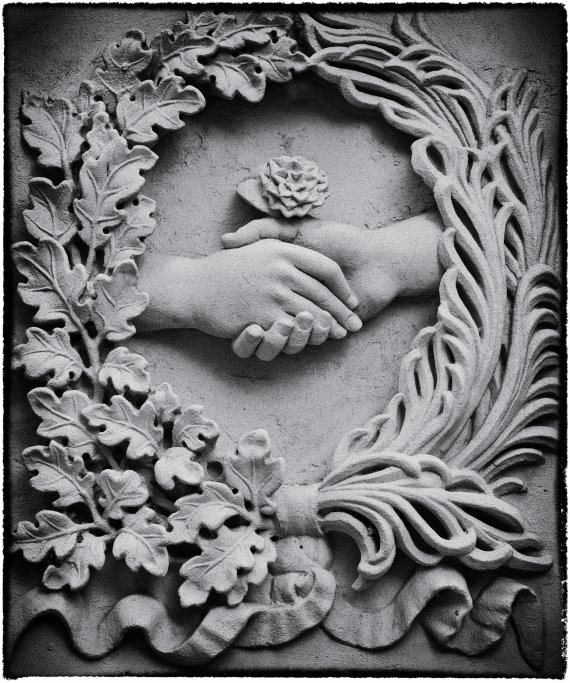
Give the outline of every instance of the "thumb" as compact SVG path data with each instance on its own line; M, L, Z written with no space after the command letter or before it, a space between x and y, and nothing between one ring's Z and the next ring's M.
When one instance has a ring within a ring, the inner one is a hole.
M290 241L296 238L298 228L290 223L285 221L281 221L271 218L264 218L255 220L240 228L236 232L224 234L221 238L223 248L229 249L248 245L263 239L280 239L286 241Z

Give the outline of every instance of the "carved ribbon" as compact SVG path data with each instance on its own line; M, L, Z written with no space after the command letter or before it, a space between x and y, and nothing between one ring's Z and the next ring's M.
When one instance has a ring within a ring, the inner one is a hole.
M191 619L179 620L170 615L162 601L154 597L134 593L121 599L102 615L85 595L78 593L50 593L38 587L26 593L11 610L11 649L25 628L34 619L46 614L55 614L65 623L74 645L82 655L92 658L101 658L119 645L128 629L141 628L152 648L167 660L184 665L199 665L208 662L230 646L251 620L253 624L246 637L238 644L251 647L278 645L290 641L304 631L320 623L330 608L334 597L335 581L331 573L317 566L312 567L312 587L304 596L292 603L280 602L271 605L245 602L235 607L217 607L210 609L194 631L190 626Z
M543 661L543 622L534 592L527 586L513 580L501 577L494 580L473 601L465 580L459 572L451 568L442 566L432 569L418 569L387 605L373 612L366 612L352 604L349 597L353 590L337 595L332 608L322 624L323 629L338 640L367 649L379 649L389 647L405 636L417 618L427 631L441 646L470 656L480 654L502 639L511 619L517 632L521 652L526 662L534 669L541 669Z
M385 648L402 638L417 619L441 646L469 655L481 653L502 638L510 618L514 623L524 659L535 669L542 664L543 627L533 590L508 578L496 578L473 600L463 575L448 566L416 569L389 603L372 612L357 608L348 591L337 596L322 538L315 559L295 548L293 536L340 530L356 538L363 556L358 587L364 591L406 553L418 564L430 565L454 555L471 568L493 570L509 561L511 568L541 571L551 560L535 554L539 540L527 532L515 508L498 498L518 481L495 478L510 466L537 460L541 446L555 442L556 432L549 424L534 424L555 413L557 379L540 374L557 359L556 204L552 174L543 153L533 95L520 78L492 89L429 39L421 22L396 19L393 34L337 18L300 17L311 59L296 51L289 18L257 18L252 41L250 14L241 18L206 13L162 34L149 50L136 30L104 54L106 69L97 71L97 83L82 88L79 112L67 101L27 97L23 111L33 124L23 133L44 166L61 168L66 180L56 187L48 179L32 179L30 186L34 209L25 213L27 228L40 245L20 244L15 261L28 281L19 287L25 302L39 307L35 322L66 322L52 335L33 327L21 354L49 350L60 360L46 384L61 389L81 375L82 359L71 346L68 331L82 333L90 361L95 405L81 391L68 391L60 398L50 389L37 389L30 395L34 411L44 419L39 435L70 438L40 413L65 405L75 416L71 460L57 441L27 454L37 490L52 491L52 469L63 471L74 492L56 485L60 504L86 501L94 519L86 526L100 535L85 534L61 512L40 512L37 526L22 523L19 540L29 559L40 562L51 549L62 560L78 547L78 557L65 565L67 573L83 559L82 576L62 577L62 567L47 568L51 587L79 589L104 562L105 543L119 532L107 520L125 519L125 529L113 553L137 571L141 566L156 577L168 573L166 526L156 525L153 510L141 508L137 516L108 501L122 482L117 474L102 472L99 484L105 496L95 501L92 477L83 477L79 455L99 456L127 439L127 459L157 458L156 482L170 492L176 476L190 486L201 484L201 468L191 459L217 437L217 427L192 406L182 413L172 392L151 390L145 359L120 346L103 360L84 324L92 316L101 337L117 343L135 333L129 319L143 311L147 296L137 291L134 258L144 250L143 238L152 233L154 202L140 194L141 174L158 159L147 147L158 139L153 126L174 131L183 125L179 115L198 112L205 98L185 80L209 83L217 95L257 102L264 96L266 80L284 82L310 66L322 79L336 84L349 104L379 111L391 125L419 139L412 146L412 166L432 190L447 229L440 248L444 267L438 324L421 332L403 365L399 392L384 412L350 435L338 448L330 475L319 485L278 489L283 480L280 462L271 458L267 439L258 430L240 443L247 467L231 455L225 476L232 486L207 481L199 494L184 496L171 518L182 541L195 542L200 524L215 532L236 512L251 522L243 497L259 512L259 522L276 513L280 552L269 576L262 580L273 560L267 527L255 541L255 550L267 549L264 560L240 586L239 605L170 613L159 598L133 593L98 613L89 593L53 593L34 588L11 611L13 638L36 616L52 612L66 623L75 646L87 657L101 657L118 645L127 629L142 628L151 646L166 659L182 664L205 664L232 644L254 647L283 644L319 623L338 640L369 649ZM69 132L57 159L42 149L37 134L46 112ZM68 207L74 195L71 167L81 155L81 126L91 119L80 177L82 191L74 205L81 225L70 222ZM132 392L150 395L144 406L134 408L122 395L100 405L108 380L123 393L127 376ZM75 233L90 247L86 262L70 268L64 247ZM107 191L107 165L130 168L133 175ZM142 506L149 495L141 480L131 471L129 499ZM187 587L191 606L201 606L216 582ZM139 560L131 545L135 536L154 543L154 553ZM217 524L203 511L198 525L193 518L197 499L218 509ZM72 538L68 543L40 543L58 524ZM104 297L79 298L90 275ZM172 423L173 447L160 450L165 430L155 420ZM250 544L232 571L254 568ZM47 374L38 361L26 365L31 378ZM92 270L103 246L107 275ZM51 205L61 208L60 222L46 219ZM114 110L123 136L108 126ZM159 84L138 77L158 76L156 56L162 69ZM415 543L412 531L419 532L430 553ZM192 578L195 567L190 557L184 578ZM122 428L93 432L111 421ZM56 299L45 299L46 282L51 285ZM516 299L512 312L507 311L508 295ZM266 467L264 476L243 475ZM504 350L510 354L505 369L501 365ZM112 307L101 304L113 294Z

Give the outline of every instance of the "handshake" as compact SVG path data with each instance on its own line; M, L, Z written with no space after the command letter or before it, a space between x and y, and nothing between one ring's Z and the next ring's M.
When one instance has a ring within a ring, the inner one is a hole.
M355 311L359 303L358 297L351 288L344 273L337 262L315 250L317 233L323 238L323 225L313 219L305 220L303 233L299 221L285 221L272 218L264 218L250 223L237 231L223 236L222 243L226 249L240 249L267 240L257 249L261 261L272 262L277 258L272 268L280 288L275 291L274 300L283 310L267 330L257 323L248 325L232 343L232 349L240 358L256 357L264 361L272 360L281 352L291 355L301 352L307 345L320 345L328 339L342 339L350 332L357 332L362 326L362 321ZM330 238L331 224L327 224L326 230ZM304 246L293 243L303 241Z
M212 335L231 339L234 352L241 358L254 356L264 361L273 360L279 353L297 354L308 345L320 345L328 339L340 339L361 329L363 321L372 318L396 297L429 295L437 292L441 273L436 250L442 227L436 213L430 213L396 223L378 230L363 230L351 225L309 218L290 220L269 217L252 221L235 232L222 236L223 250L201 259L147 256L141 269L141 287L150 293L151 303L141 318L140 330L191 327Z

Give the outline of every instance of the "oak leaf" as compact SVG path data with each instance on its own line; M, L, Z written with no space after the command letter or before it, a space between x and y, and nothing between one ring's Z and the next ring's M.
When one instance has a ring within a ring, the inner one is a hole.
M199 13L189 13L187 19L187 23L177 22L173 28L173 33L176 34L183 32L187 32L195 38L202 36L222 35L236 25L236 16L221 12L215 13L211 11L206 11Z
M60 399L50 388L34 388L28 395L31 408L42 420L37 430L37 434L48 439L65 439L70 455L82 455L87 454L93 458L100 459L96 452L96 437L94 432L90 430L82 415L82 411L91 405L90 400L85 393L75 390L64 392Z
M152 43L153 47L159 51L161 56L161 62L169 71L189 79L204 73L204 66L200 60L213 55L217 49L217 43L210 37L206 35L199 36L188 30L183 30L175 33L164 31L155 38Z
M12 547L13 551L22 550L25 559L32 562L39 562L52 550L58 559L62 559L71 554L76 546L78 533L83 530L83 526L78 525L63 513L50 510L44 510L36 514L37 525L29 521L19 522L14 536L15 540Z
M31 122L23 124L23 136L28 145L39 152L37 161L45 167L61 169L68 173L70 166L79 156L83 138L80 131L82 124L82 120L73 105L67 99L51 98L27 92L23 96L22 114Z
M297 42L290 38L285 36L274 42L270 41L265 45L255 50L251 55L253 60L257 62L261 67L267 79L274 82L287 82L292 79L293 73L297 73L306 69L308 65L308 59L304 54L297 50Z
M71 344L69 335L63 328L55 328L51 334L40 328L34 327L26 329L27 342L16 346L14 350L14 361L13 366L16 368L23 367L28 377L36 379L46 374L50 375L47 384L53 387L62 388L77 380L84 370L83 361Z
M104 110L95 113L93 117L91 129L86 136L88 146L83 155L83 160L89 159L96 160L100 157L108 145L113 143L121 137L112 124L108 113Z
M277 557L277 552L275 546L270 537L270 532L266 531L259 531L258 534L264 541L264 546L262 550L255 549L254 554L254 562L253 566L247 573L243 572L238 572L236 583L227 595L227 601L229 605L239 604L245 597L250 585L259 585L264 581L268 574L268 565L275 561Z
M164 77L157 86L151 81L142 82L130 95L123 96L119 101L117 107L117 116L125 137L132 142L149 145L155 143L158 139L156 128L167 131L180 129L184 125L184 121L180 118L181 114L191 115L203 110L206 101L200 91L191 86L185 86L184 79L176 76Z
M71 269L66 252L61 244L50 238L40 240L37 248L27 242L16 243L13 247L13 258L18 271L28 280L18 285L18 291L24 303L38 308L33 319L37 322L50 323L63 322L66 331L76 331L78 327L78 319L84 319L89 307L79 301L87 281L87 274L84 266L80 264Z
M81 502L90 505L93 500L93 487L95 476L91 473L86 471L83 459L79 456L70 454L68 449L55 441L51 441L48 447L44 446L35 446L24 450L22 456L23 462L27 470L37 472L30 480L30 484L37 490L43 492L54 492L58 494L58 498L51 503L56 507L63 508Z
M253 103L261 100L265 92L266 80L277 82L286 82L291 80L294 73L300 72L306 69L308 65L308 60L302 53L298 51L296 41L284 36L274 43L269 39L249 53L236 55L232 53L220 52L209 62L204 65L204 72L199 76L202 82L210 81L211 86L216 94L227 99L232 99L238 94L248 101Z
M95 73L95 77L98 89L98 94L102 97L106 110L111 113L115 112L117 103L121 97L128 95L135 91L138 86L141 82L133 72L128 70L124 72L119 70L111 69L96 69Z
M275 513L275 504L271 497L283 483L285 464L283 459L270 457L271 447L269 438L265 430L256 430L249 433L240 440L235 454L229 454L224 463L224 476L229 486L238 489L246 500L250 502L260 513L268 515Z
M105 246L105 268L111 269L121 262L142 254L146 248L144 240L154 231L156 223L153 217L157 202L143 195L139 195L133 199L127 202L121 212L123 216L122 220L110 233L109 239Z
M74 201L75 211L80 220L79 235L83 241L96 247L102 246L108 241L110 230L119 224L125 216L117 205L133 198L141 189L145 181L140 172L151 169L158 157L146 147L139 145L129 148L126 140L119 135L116 130L106 128L107 114L99 113L94 116L98 126L87 136L90 146L83 156L83 163L79 176L82 197Z
M182 565L179 572L185 579L179 589L181 605L187 607L204 604L212 590L225 594L229 605L239 604L245 596L249 584L261 584L268 572L268 564L276 559L275 548L267 535L261 536L252 525L233 528L221 525L214 539L200 539L201 554L191 558Z
M145 393L149 391L150 387L150 376L147 371L148 363L144 357L138 354L130 352L126 347L116 347L109 353L101 367L98 377L101 384L105 385L110 381L115 390L122 392L128 387L133 393Z
M93 319L98 331L111 341L121 341L133 335L136 331L134 325L129 321L142 313L148 304L149 298L147 294L137 290L138 272L136 265L131 261L126 261L117 265L110 276L101 274L95 278L93 288L96 296L92 306Z
M249 45L262 45L268 42L272 36L276 39L286 34L292 24L292 20L284 15L268 16L258 11L233 15L221 12L217 13L206 11L198 15L190 14L187 23L178 22L173 28L173 38L184 35L188 43L196 42L205 37L210 37L217 47L229 50L237 50Z
M55 186L50 179L37 177L30 180L29 185L32 208L24 211L23 216L28 232L37 239L45 237L50 237L65 245L77 231L77 223L71 207L74 195L74 185L72 181L65 180Z
M78 95L76 99L76 103L78 110L82 113L84 117L89 116L94 116L97 112L105 111L105 105L101 100L99 96L100 94L98 87L91 81L82 81L79 86Z
M132 30L127 32L123 39L117 43L112 43L103 51L103 60L106 68L96 70L96 77L101 87L101 94L109 111L113 113L117 101L126 93L132 92L140 83L139 77L151 68L154 58L154 51L145 47L145 38L143 32Z
M111 519L120 520L126 515L124 508L139 507L148 499L149 493L146 486L136 472L132 470L118 471L106 469L99 474L97 482L103 494L97 500L104 509L105 515Z
M83 414L91 427L99 428L98 438L104 445L114 446L126 441L128 442L126 454L128 458L136 460L146 457L152 457L158 450L160 441L163 435L163 427L155 425L156 413L152 404L148 400L138 409L122 396L112 396L110 406L103 404L96 404L84 409Z
M283 15L267 16L260 12L255 11L234 16L234 25L221 21L211 34L221 48L232 51L243 48L247 45L258 46L264 45L270 42L272 36L277 39L286 34L292 24L292 19Z
M104 539L85 531L70 556L65 559L58 565L49 565L43 574L42 582L48 589L59 590L67 586L72 590L78 590L82 588L88 583L92 569L101 570L105 562L105 555L106 543Z
M213 445L219 436L219 429L216 423L212 420L206 418L202 415L203 407L199 405L192 405L183 411L181 415L177 416L174 422L172 436L174 445L183 446L196 453L201 452Z
M123 527L116 536L113 547L113 554L116 559L124 559L127 565L131 571L138 571L141 567L154 576L165 576L168 570L169 560L168 551L166 547L167 541L167 533L165 528L155 523L156 513L148 508L144 507L134 514L125 515L123 522Z
M152 62L154 57L154 52L152 49L145 47L145 34L138 30L129 30L119 43L115 42L109 44L105 49L103 53L103 58L106 68L123 72L128 71L137 75L141 75L148 69Z
M171 447L156 461L154 468L155 478L160 487L166 490L172 490L175 485L175 479L187 485L199 485L205 475L202 466L193 459L194 454L185 448L177 447Z
M169 537L169 541L174 544L183 543L195 543L202 528L206 528L210 531L216 531L230 518L238 516L247 521L251 521L251 516L245 508L243 497L239 492L235 494L225 483L205 481L202 485L202 491L179 498L176 502L177 511L169 515L169 521L172 527Z
M244 54L235 56L230 53L219 53L212 62L205 65L203 74L200 78L202 82L210 82L212 89L216 94L225 99L232 99L239 93L247 102L256 103L262 100L265 90L265 76L262 68L251 56Z
M179 398L174 392L168 383L162 383L149 394L148 399L154 406L159 421L164 422L173 422L180 411L181 405Z

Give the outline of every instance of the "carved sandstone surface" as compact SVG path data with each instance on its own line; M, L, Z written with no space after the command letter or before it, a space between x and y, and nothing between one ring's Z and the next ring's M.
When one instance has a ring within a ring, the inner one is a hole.
M16 348L15 363L40 385L28 394L43 442L22 453L32 488L52 495L51 507L18 524L12 544L29 561L44 565L42 585L28 593L10 612L13 638L38 614L56 612L68 624L75 646L88 657L101 657L114 648L128 628L142 627L153 650L182 665L208 662L233 643L243 647L279 645L318 625L341 642L369 649L387 648L406 635L416 619L442 647L470 655L486 651L514 624L523 658L537 670L543 662L543 616L537 592L524 583L524 572L545 572L552 562L520 512L522 498L504 495L525 490L510 468L539 464L555 448L559 355L558 212L551 168L544 156L535 93L520 75L489 86L431 40L420 20L395 19L392 33L342 17L301 14L295 18L257 13L195 13L147 45L141 32L132 31L108 48L93 80L81 84L76 102L26 94L24 134L40 169L58 169L63 179L57 185L46 177L31 178L26 226L36 243L20 242L13 248L23 302L37 309L26 341ZM283 459L273 457L267 432L249 431L228 455L216 450L220 427L196 405L184 406L168 383L156 384L145 358L125 347L149 298L139 290L136 261L154 227L154 201L141 194L145 173L158 161L157 136L178 128L214 96L260 101L268 79L280 83L307 69L336 86L351 105L381 113L391 125L413 137L412 166L432 192L445 227L439 247L443 269L437 322L421 331L402 363L398 392L382 413L342 439L325 480L311 486L287 485ZM117 593L102 613L97 575L105 563L161 578L178 593L167 601L137 592ZM328 532L346 534L356 541L360 555L352 588L337 586ZM373 611L360 609L359 595L391 586L398 563L411 569L397 575L395 597ZM486 587L477 593L475 576L488 577Z

